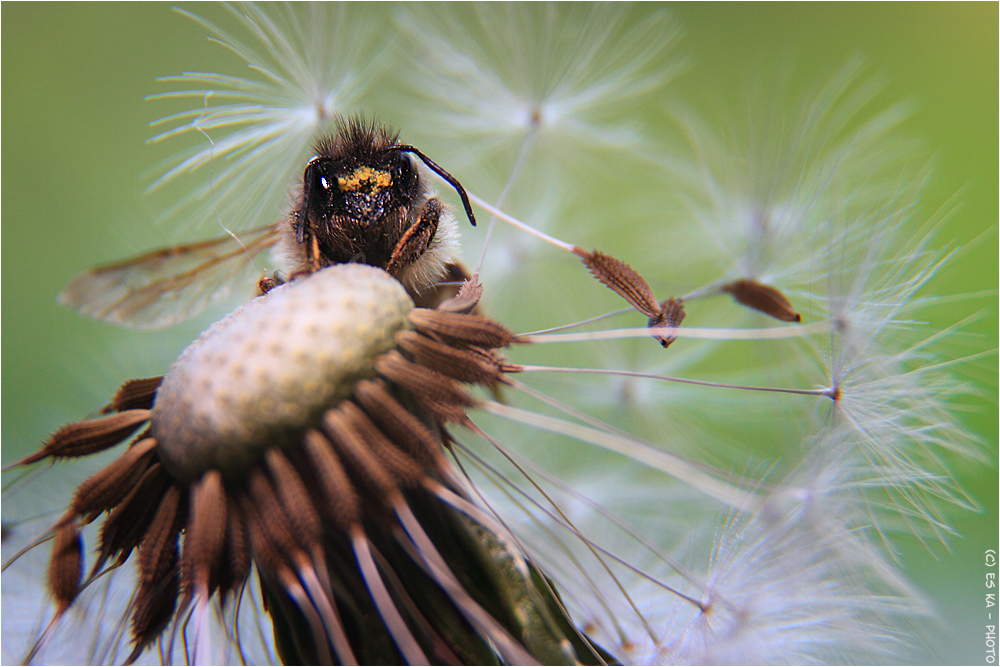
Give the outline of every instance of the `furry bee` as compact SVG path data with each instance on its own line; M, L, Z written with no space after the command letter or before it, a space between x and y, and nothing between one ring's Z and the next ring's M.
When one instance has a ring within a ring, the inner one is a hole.
M397 134L380 123L356 117L342 120L333 135L320 141L294 194L294 202L288 215L279 222L232 237L161 249L118 263L93 269L75 278L60 295L59 302L98 319L141 329L164 328L193 316L229 294L235 286L257 280L259 294L278 283L314 272L331 264L359 262L382 268L402 283L418 306L433 306L455 293L451 285L469 277L457 260L458 234L456 222L429 186L425 168L437 174L458 192L470 223L476 225L469 197L461 183L416 148L399 142ZM273 248L289 268L286 274L260 277L253 260Z

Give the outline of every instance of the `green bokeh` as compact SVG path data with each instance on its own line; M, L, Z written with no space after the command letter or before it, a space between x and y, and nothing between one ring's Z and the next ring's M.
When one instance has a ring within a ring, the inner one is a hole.
M154 226L158 200L143 195L148 170L171 151L144 143L162 109L142 97L159 90L154 77L183 71L231 68L233 60L203 37L203 31L162 4L8 4L3 4L3 219L4 245L2 406L4 463L23 455L57 426L94 410L124 378L159 374L212 316L170 332L139 333L88 320L55 304L55 295L72 276L95 264L129 256L141 250L192 238L187 232ZM967 248L935 285L942 295L990 291L990 296L938 313L942 326L981 308L984 315L964 329L983 338L968 345L969 351L997 346L996 302L998 193L998 4L682 4L673 9L685 32L680 48L691 57L692 67L673 86L692 105L716 103L718 91L737 86L753 68L792 62L800 78L826 77L853 55L864 56L871 72L885 75L884 101L913 100L916 110L906 129L924 140L936 159L936 173L924 197L928 212L944 206L957 191L960 205L940 230L939 238ZM935 599L945 626L937 636L925 636L927 663L983 663L984 585L983 551L998 545L996 359L992 355L966 368L973 391L984 395L967 421L990 451L991 465L962 468L963 483L985 507L978 515L958 516L954 523L961 536L934 557L921 544L903 545L908 573Z

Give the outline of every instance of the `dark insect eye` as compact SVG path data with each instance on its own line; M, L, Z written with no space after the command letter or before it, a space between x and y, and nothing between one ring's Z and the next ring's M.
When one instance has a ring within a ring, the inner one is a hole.
M399 153L396 168L395 180L402 189L406 190L412 187L413 183L416 178L416 174L410 158L405 154Z
M307 190L328 192L338 190L337 178L328 175L331 165L319 160L313 160L306 168L303 179L304 186Z
M308 191L323 187L320 182L322 176L319 165L314 161L307 165L303 178L303 182L304 188Z
M309 163L303 175L303 203L300 211L302 220L311 219L315 221L329 219L331 207L335 207L342 197L336 177L330 173L335 169L328 161L317 158ZM296 231L300 243L304 238L304 227L298 227Z

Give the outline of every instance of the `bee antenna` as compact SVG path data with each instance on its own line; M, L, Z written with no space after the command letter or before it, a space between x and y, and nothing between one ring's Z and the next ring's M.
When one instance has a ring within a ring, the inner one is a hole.
M406 153L411 153L417 156L424 164L447 182L456 190L460 197L469 220L472 226L476 226L476 222L472 207L466 191L459 181L425 155L418 149L409 145L398 145L391 148L395 150Z

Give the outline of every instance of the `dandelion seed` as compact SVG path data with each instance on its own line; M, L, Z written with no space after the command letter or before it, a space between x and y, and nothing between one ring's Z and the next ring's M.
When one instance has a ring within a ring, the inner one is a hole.
M742 285L760 285L757 291L776 287L785 292L806 288L818 277L814 267L816 247L836 247L838 240L830 219L848 207L857 211L883 200L899 184L898 170L916 155L913 147L892 131L908 115L905 104L879 110L871 102L880 87L877 82L860 78L861 62L852 60L815 91L790 91L785 76L748 94L734 106L742 110L736 122L710 124L693 110L676 110L691 157L664 161L671 179L682 184L682 204L691 222L677 227L690 235L686 239L677 234L673 240L684 248L682 260L692 275L704 276L704 286L685 296L690 299L726 291L738 301L752 297ZM783 305L770 315L777 317L790 309ZM720 134L714 127L728 128ZM795 319L793 310L785 316Z
M626 8L607 5L576 6L549 4L517 7L485 4L445 11L427 6L400 12L397 21L401 33L408 36L406 78L400 83L413 91L415 100L425 100L408 111L414 127L422 129L429 144L439 143L444 154L462 147L448 158L483 187L494 204L516 210L522 206L537 214L543 201L561 209L578 193L607 188L616 153L641 146L642 134L635 117L627 112L635 100L656 95L682 68L682 63L670 55L679 34L667 13L659 11L628 21ZM535 255L521 237L494 239L491 220L476 273L482 269L486 252L514 259L508 270L516 271L531 263ZM498 280L504 279L499 261L486 269ZM548 219L538 219L540 228L549 225ZM507 202L509 194L520 204ZM560 187L550 187L556 178Z
M165 216L195 224L216 216L244 230L277 220L287 206L287 193L318 136L329 130L338 116L354 109L386 65L377 39L378 21L368 13L360 13L344 5L333 6L315 5L305 8L265 9L249 3L226 7L235 30L188 12L180 11L208 30L212 39L241 59L250 72L241 76L196 72L161 78L166 83L186 86L181 90L153 95L152 100L191 100L195 106L160 119L153 126L162 129L149 141L158 142L192 133L196 134L197 146L175 157L151 188L155 189L211 166L213 176L190 189Z
M914 316L926 305L919 294L947 257L930 248L930 233L938 217L917 232L918 201L928 174L913 146L892 129L906 116L902 104L882 111L870 107L877 83L858 80L859 64L851 61L824 86L798 104L798 114L754 117L760 108L770 109L776 102L746 106L754 123L728 141L712 136L704 124L690 115L689 133L702 179L690 201L702 203L693 212L715 239L716 260L725 273L685 296L688 302L720 291L779 319L797 317L784 294L767 295L773 284L788 292L809 321L827 321L834 325L826 338L802 338L808 351L824 340L827 351L790 352L801 363L774 364L774 374L790 371L779 383L818 382L801 369L825 366L822 384L836 400L833 418L846 437L816 440L855 448L856 461L845 467L859 475L856 491L869 499L869 521L922 535L922 523L941 539L950 532L941 512L942 505L975 506L955 484L943 461L954 455L977 457L973 444L944 407L956 386L933 357L937 334L921 339ZM741 286L758 285L754 296ZM764 297L763 307L749 303Z
M926 304L919 294L948 256L929 249L930 237L917 235L899 239L899 222L892 218L908 213L907 208L895 213L878 212L886 217L870 220L870 230L859 239L868 249L858 253L853 264L842 261L827 301L831 317L839 324L831 336L826 361L830 385L838 391L834 416L844 436L840 446L859 449L858 487L872 505L872 520L909 534L925 535L928 527L936 539L943 540L951 531L941 510L950 504L970 509L977 506L954 481L946 463L955 456L983 460L973 438L962 429L946 405L963 390L948 371L953 362L942 361L941 341L951 332L924 333L915 316Z
M738 301L775 318L795 321L801 307L806 326L772 330L794 344L772 348L762 342L773 332L748 329L745 334L776 354L738 360L723 383L793 385L817 399L798 403L698 391L695 387L669 405L673 411L688 411L712 420L712 428L693 434L702 448L696 458L744 462L753 477L782 477L755 463L741 446L756 441L772 443L764 458L779 452L791 460L814 457L830 466L811 483L810 499L826 498L843 522L821 528L792 514L775 519L769 502L749 504L717 548L718 571L691 585L707 601L736 575L726 568L761 568L762 581L748 575L746 591L716 596L722 607L676 602L695 621L669 625L662 645L645 641L656 660L748 662L883 660L902 648L900 626L928 612L926 606L905 582L892 561L891 532L946 537L948 506L976 506L954 481L948 461L979 454L946 405L957 389L948 372L953 365L932 351L947 333L916 334L914 314L925 305L919 295L946 256L929 250L929 237L910 223L926 172L908 165L909 147L888 130L902 117L900 107L871 117L865 108L870 90L852 93L853 67L848 67L814 97L803 102L804 116L782 116L799 142L778 164L747 149L727 156L747 173L729 167L719 146L699 144L705 182L695 186L709 204L700 218L719 240L684 259L723 269L685 297L689 318L732 322L732 311L706 309L701 297L726 291ZM719 341L733 332L690 327L677 330L678 335L710 338L683 371L688 375L718 370L704 361L721 354ZM641 330L544 334L532 339L566 343L641 335ZM668 446L677 440L671 417L649 414L651 440ZM761 492L788 499L803 488L789 478L787 483L763 482ZM585 390L564 382L557 394L561 402L578 404ZM613 507L615 485L591 489L592 498ZM694 543L705 525L693 520L679 531ZM769 149L782 143L764 130L754 145ZM566 366L595 366L570 354ZM795 557L781 555L784 544L797 544ZM816 592L816 598L793 600L802 589ZM798 564L807 571L801 581L792 576ZM895 236L905 223L908 243ZM643 411L654 413L653 402L642 402ZM845 395L853 377L854 398ZM705 263L706 249L718 253ZM672 265L670 276L685 271ZM735 564L743 546L744 563ZM711 271L698 266L696 276Z
M415 91L426 99L426 107L412 111L415 125L429 131L445 127L449 145L466 145L473 140L473 150L462 150L463 156L476 155L476 163L489 162L492 154L529 136L537 136L531 152L547 159L572 155L575 145L624 147L639 142L639 134L621 118L635 99L648 98L680 71L680 63L669 59L678 32L665 12L655 12L639 21L626 21L626 9L608 6L574 7L545 4L531 7L475 6L455 12L429 8L409 9L398 16L398 23L410 38L411 66L417 71L410 81Z

